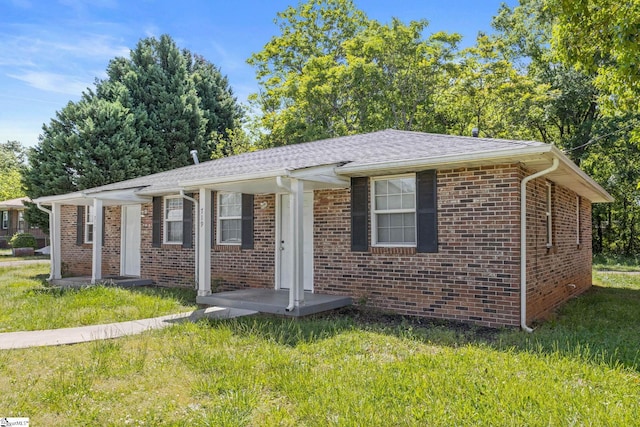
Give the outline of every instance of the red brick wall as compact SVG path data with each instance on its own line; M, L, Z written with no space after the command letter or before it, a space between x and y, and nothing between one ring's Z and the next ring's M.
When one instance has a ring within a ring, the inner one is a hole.
M61 206L61 251L62 273L66 276L92 276L92 256L93 244L87 244L77 245L77 230L76 226L77 206ZM102 254L102 276L118 276L120 271L120 229L121 207L117 206L105 207L105 235Z
M528 183L527 199L528 203L527 234L527 321L530 322L547 317L551 311L567 300L587 290L592 285L591 266L592 259L591 236L591 201L580 198L580 246L576 242L576 193L556 184L552 184L552 223L553 247L546 248L546 196L547 180L542 177Z
M519 262L518 240L519 228L519 173L517 165L438 171L438 217L439 253L416 253L414 248L372 248L367 252L350 252L350 190L317 191L315 201L315 291L350 295L366 304L404 314L469 321L488 326L516 325L519 314L518 270Z
M262 287L275 288L275 199L275 195L256 195L254 199L254 249L241 249L239 245L215 245L212 250L211 263L212 288L218 286L220 290L227 290L251 287ZM213 220L217 220L217 208ZM214 245L216 237L214 234Z
M159 247L152 247L153 205L150 203L141 205L142 216L141 233L141 277L151 279L158 284L164 286L195 287L195 267L194 258L196 241L193 237L193 247L185 248L180 244L163 244ZM194 211L194 226L196 224ZM164 235L163 229L160 236ZM164 221L161 226L164 227Z

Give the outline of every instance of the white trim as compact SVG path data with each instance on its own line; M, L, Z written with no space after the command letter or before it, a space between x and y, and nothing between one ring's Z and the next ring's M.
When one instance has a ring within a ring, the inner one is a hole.
M198 270L197 293L198 296L206 296L211 294L211 246L212 242L211 235L212 212L211 205L211 191L207 189L199 188L198 207L199 213L197 216L198 223L196 227L198 254L197 266Z
M178 185L185 188L213 186L217 184L220 184L233 182L248 181L266 178L274 178L278 176L289 176L289 170L281 168L274 170L256 173L251 173L236 175L216 177L206 178L196 180L184 181L178 182Z
M242 193L236 192L222 192L220 191L216 193L216 244L221 245L238 246L242 244ZM221 214L222 203L221 202L222 195L228 195L231 194L236 194L240 196L240 207L241 211L239 216L230 216L222 217ZM236 242L226 242L222 241L222 220L240 220L240 241Z
M545 205L546 227L546 244L547 248L553 247L553 200L552 187L551 183L547 182L546 185L546 198Z
M2 210L2 216L1 220L2 222L2 228L3 230L7 230L9 227L9 212L8 210L4 210L3 212Z
M554 158L550 167L531 175L524 177L520 184L520 325L523 330L530 333L534 331L526 325L527 310L527 231L527 183L532 180L545 175L554 171L559 167L559 162L558 158Z
M275 194L276 199L275 208L276 223L275 224L275 243L274 247L275 255L275 270L274 274L275 288L277 290L284 289L281 287L282 281L282 258L284 249L282 245L283 233L283 225L282 216L284 212L282 198L284 196L289 196L289 203L292 202L291 192L281 192ZM305 196L311 196L311 211L307 213L311 216L311 235L307 236L305 232L303 238L304 240L310 239L312 251L310 255L309 264L310 271L306 272L310 277L310 284L308 289L304 289L304 278L301 286L305 292L314 292L314 253L315 251L313 230L314 224L313 208L315 203L313 191L303 191L303 205ZM304 243L301 245L303 252L302 262L304 263ZM306 211L303 214L302 226L304 227L304 218ZM291 276L291 280L294 280L293 275L294 271ZM292 284L289 289L291 291Z
M163 216L163 220L162 224L163 228L163 244L172 245L179 245L183 244L184 237L179 241L167 241L168 229L167 222L178 222L183 223L184 213L184 199L179 195L172 195L170 196L163 196L163 207L162 212ZM181 215L180 220L167 220L167 207L168 205L167 200L174 199L180 200L182 204Z
M102 278L102 238L104 230L102 226L103 210L103 201L97 198L93 200L94 213L93 236L92 259L92 275L91 284L98 283Z
M120 274L123 276L130 275L125 269L125 265L128 265L127 259L131 255L126 244L126 236L130 234L128 224L130 212L127 210L132 207L137 206L140 211L140 215L142 215L142 207L139 203L138 205L121 205L121 229ZM140 277L141 271L141 247L138 247L138 270L136 276ZM138 244L141 245L141 239L142 227L140 223L140 229L138 235ZM141 217L139 217L137 222L141 222Z
M375 162L365 163L347 164L335 168L336 174L346 176L363 176L371 175L385 171L390 174L411 170L447 168L464 165L471 163L478 165L503 162L508 163L523 163L529 160L547 159L551 161L556 158L564 167L570 170L565 173L569 175L573 174L578 179L582 181L583 185L565 186L576 191L584 190L579 194L593 202L611 202L615 199L602 187L584 172L580 168L555 146L548 144L535 146L516 149L492 150L483 152L458 154L446 156Z
M371 239L371 243L373 247L417 247L417 199L416 194L417 190L416 173L411 173L409 174L387 175L374 177L370 178L370 205ZM414 192L414 209L398 209L376 210L375 207L375 181L385 181L393 179L404 179L406 178L412 178L416 189ZM393 214L396 213L414 213L414 242L404 243L405 242L391 243L382 243L378 242L377 223L377 214Z

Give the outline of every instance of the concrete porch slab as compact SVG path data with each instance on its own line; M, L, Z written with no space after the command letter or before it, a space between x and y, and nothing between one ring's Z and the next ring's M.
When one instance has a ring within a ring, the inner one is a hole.
M310 315L343 307L353 304L351 297L311 293L306 291L303 298L305 298L304 305L290 312L286 311L289 301L289 290L259 289L244 289L238 290L215 293L207 296L197 296L196 303L206 305L252 310L264 313L276 314L297 317Z
M100 284L104 284L108 286L131 287L152 285L154 280L134 277L118 276L108 276L102 278L99 282ZM91 285L91 277L87 276L80 276L76 277L72 277L50 280L49 283L54 286L77 288L89 286Z

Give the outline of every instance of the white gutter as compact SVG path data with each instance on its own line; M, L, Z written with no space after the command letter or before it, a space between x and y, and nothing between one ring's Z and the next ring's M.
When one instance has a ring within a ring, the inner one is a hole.
M522 156L541 154L552 152L553 146L549 145L543 146L533 146L516 149L490 150L482 152L453 154L444 156L435 156L427 157L356 164L352 165L348 163L343 166L336 167L336 173L343 175L354 175L365 174L371 171L377 171L381 169L389 170L400 169L414 169L420 167L457 165L462 163L475 162L482 162L488 160L494 160L498 161L507 160L516 164Z
M522 180L521 185L520 228L520 233L521 237L520 242L521 247L520 266L520 293L521 315L520 325L523 330L530 333L534 331L526 325L526 317L527 313L526 308L527 298L526 294L527 288L526 263L527 249L526 224L526 184L530 181L554 171L559 167L559 159L554 156L552 165L548 168L526 177Z
M199 288L199 225L199 205L198 200L186 195L183 190L180 190L179 195L184 199L191 201L194 205L194 209L196 217L192 224L197 224L194 228L195 237L194 248L194 262L195 272L194 276L195 280L195 289L198 290Z
M295 308L296 291L294 285L290 283L289 288L289 304L286 308L287 312L293 311ZM276 176L276 182L277 186L287 192L290 196L289 203L292 204L291 195L292 190L289 183L284 183L282 176ZM290 232L290 239L293 239L293 234L294 233ZM293 266L294 261L292 258L290 265ZM293 223L293 219L290 217L290 223ZM293 255L293 250L288 251ZM291 244L291 242L287 242L287 244ZM290 276L293 278L293 275ZM282 254L279 255L282 256Z

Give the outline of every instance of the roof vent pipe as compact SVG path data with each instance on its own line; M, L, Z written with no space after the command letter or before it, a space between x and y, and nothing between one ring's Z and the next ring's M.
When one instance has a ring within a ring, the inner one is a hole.
M476 137L476 139L479 135L479 129L476 127L475 126L472 130L472 137Z
M198 153L197 150L191 150L190 153L193 159L195 165L199 164L199 161L197 153Z

